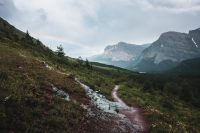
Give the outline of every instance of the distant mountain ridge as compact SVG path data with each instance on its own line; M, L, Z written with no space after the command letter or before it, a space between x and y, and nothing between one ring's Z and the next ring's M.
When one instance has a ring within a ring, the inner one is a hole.
M183 61L200 57L200 28L197 29L189 31L189 33L183 33L172 31L166 32L160 35L160 37L154 42L152 44L142 45L129 44L124 42L120 42L114 45L110 45L105 48L103 54L99 55L89 58L89 60L106 64L113 65L132 70L142 72L164 72L172 69L176 67Z
M145 49L137 59L137 63L130 67L129 68L134 70L150 72L155 71L164 71L172 68L179 64L181 62L188 59L196 58L200 57L200 29L196 29L196 30L189 31L189 33L170 32L162 33L158 40L152 43L149 47Z
M107 46L104 50L104 56L108 58L111 58L113 62L114 61L128 61L133 60L148 46L146 45L142 45L130 44L123 42L119 42L119 43L115 45L111 45Z
M107 64L112 65L123 67L126 67L130 65L140 54L143 50L149 46L149 44L144 45L128 44L130 43L120 42L114 45L110 45L108 46L104 49L104 53L100 55L94 56L89 58L90 61L93 61Z

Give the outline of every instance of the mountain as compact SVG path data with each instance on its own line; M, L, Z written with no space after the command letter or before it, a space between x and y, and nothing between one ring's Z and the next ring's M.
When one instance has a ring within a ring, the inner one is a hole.
M123 67L126 67L132 63L143 50L149 46L149 44L144 45L140 45L130 44L124 42L120 42L114 45L110 45L108 46L104 49L104 53L100 55L94 56L89 58L89 60L93 61L107 64L112 65Z
M153 72L154 71L163 71L174 67L181 62L181 61L198 57L200 57L200 29L196 29L196 30L189 31L189 33L188 34L184 33L174 32L168 32L164 33L160 36L158 40L153 43L141 53L141 54L137 59L137 64L132 68L139 71Z

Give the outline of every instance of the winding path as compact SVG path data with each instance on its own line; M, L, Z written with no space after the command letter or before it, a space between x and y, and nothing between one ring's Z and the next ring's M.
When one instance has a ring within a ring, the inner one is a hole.
M143 114L141 110L141 109L134 107L129 107L123 100L118 97L117 93L120 87L119 85L116 85L112 91L112 95L114 102L112 101L107 100L106 97L93 90L88 86L82 83L76 78L74 79L83 87L86 92L87 96L91 99L89 105L83 105L83 108L87 110L88 114L86 116L84 120L85 122L81 125L79 130L78 131L78 132L83 133L105 133L103 132L110 133L144 133L148 132L148 125L144 118ZM62 96L67 101L69 101L69 95L63 91L58 89L52 83L52 90L58 94L56 95ZM50 70L54 70L55 69L44 62L43 62L46 68ZM59 71L56 71L61 74L66 74ZM43 61L38 60L41 62Z
M120 113L126 116L131 122L134 126L137 131L140 132L148 132L148 125L144 118L143 114L142 113L141 109L134 107L130 107L124 102L123 101L123 100L118 97L117 93L120 87L119 85L116 85L113 90L112 93L113 100L121 105L124 108L120 108L119 113Z
M80 83L86 92L86 95L89 97L90 101L89 105L87 107L87 114L85 119L86 121L85 123L84 121L81 129L81 133L111 133L144 133L148 132L147 123L144 118L143 115L142 111L138 108L132 107L130 107L123 102L123 100L118 97L117 92L120 86L116 85L112 91L112 96L114 101L107 100L105 96L96 91L93 91L90 87L82 83L77 79L75 80L79 83Z

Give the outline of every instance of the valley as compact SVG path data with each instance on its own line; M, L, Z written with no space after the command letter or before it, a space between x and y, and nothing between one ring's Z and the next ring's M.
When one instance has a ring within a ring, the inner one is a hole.
M50 133L61 132L73 133L82 132L88 133L89 132L123 132L131 133L134 132L151 132L155 133L164 132L200 132L200 100L199 96L200 92L200 76L195 72L195 74L189 73L182 74L181 72L175 75L159 73L141 73L114 66L72 58L51 50L40 41L28 34L18 30L6 21L0 18L0 120L0 132L14 132L18 133L29 132L46 132ZM192 61L192 67L198 68L196 65L199 61L195 59L188 62L183 62L182 66L190 66ZM184 72L187 67L183 69L176 68ZM171 71L171 73L176 73L176 70Z

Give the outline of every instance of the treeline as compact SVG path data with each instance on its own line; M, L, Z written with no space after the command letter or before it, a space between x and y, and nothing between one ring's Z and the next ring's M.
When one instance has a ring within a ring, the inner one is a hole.
M156 75L131 75L128 77L129 81L127 85L131 86L136 83L142 86L143 90L151 92L157 91L164 95L168 95L170 97L175 97L180 99L187 103L197 107L200 107L200 76L174 76Z

